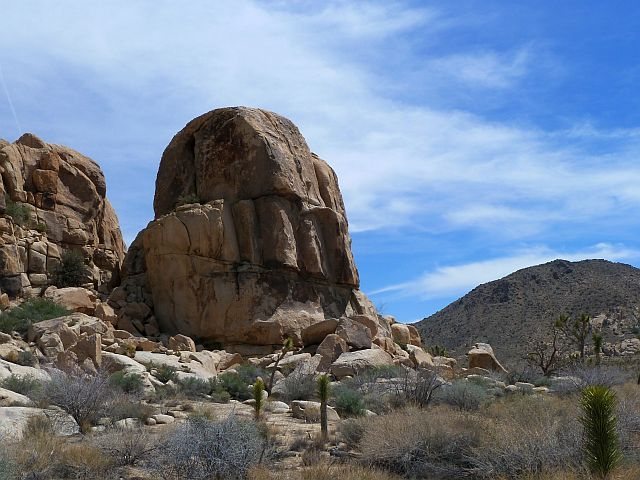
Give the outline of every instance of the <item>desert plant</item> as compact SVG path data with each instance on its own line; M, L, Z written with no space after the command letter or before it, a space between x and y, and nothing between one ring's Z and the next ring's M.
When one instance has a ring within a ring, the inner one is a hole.
M334 389L334 401L336 409L341 416L359 416L364 414L365 406L362 393L345 385L340 385Z
M446 404L454 407L460 410L464 410L468 411L477 410L486 403L489 397L485 388L475 383L464 380L459 380L438 390L437 397L439 401Z
M20 305L9 310L4 311L0 316L0 331L7 333L17 331L22 334L26 333L30 325L40 321L67 315L70 313L67 309L57 304L50 300L42 298L33 298L25 301Z
M264 396L265 389L265 385L262 379L258 378L254 383L252 388L253 398L254 416L256 421L260 419L264 405L265 400Z
M84 283L87 276L87 267L85 266L83 254L75 250L66 250L62 255L59 265L54 269L53 282L56 287L76 287L80 286Z
M235 372L225 372L218 377L218 380L223 389L227 391L232 398L243 401L251 398L251 392L249 388L249 385L254 383L258 377L264 378L266 371L262 369L249 364L245 364L238 367Z
M574 319L566 315L560 315L555 322L555 327L565 336L566 340L572 344L579 351L579 358L583 361L585 354L585 349L588 337L591 330L591 319L589 315L583 313L578 317Z
M142 393L144 386L143 380L140 374L129 372L125 372L123 369L112 374L109 379L110 384L125 393L130 394L138 394Z
M220 421L213 421L200 417L192 417L172 431L161 445L154 459L156 468L165 479L177 480L187 478L194 480L217 479L246 479L247 471L258 462L265 443L255 423L241 421L232 416Z
M439 356L446 357L448 354L447 350L445 347L438 345L433 345L429 347L428 351L431 355L435 356Z
M592 336L593 347L596 359L596 365L600 365L601 360L601 356L603 344L603 338L602 334L598 333L594 333Z
M187 377L178 381L178 385L180 393L188 398L193 398L202 397L209 394L212 390L212 386L211 382L203 379L192 377Z
M274 380L275 373L277 370L280 362L285 356L288 352L294 350L294 343L292 338L288 337L283 343L282 347L275 361L274 366L271 373L267 390L269 394L271 394Z
M216 376L209 379L210 386L210 390L209 394L213 402L220 403L228 403L231 397L228 391L226 391Z
M526 354L525 359L529 365L540 369L544 376L550 376L564 366L567 360L567 342L559 326L563 321L568 321L568 317L562 317L552 325L549 340L535 340L532 344L529 352Z
M43 385L41 381L33 377L34 376L13 374L0 380L0 387L1 387L26 396L30 398L36 398L38 397Z
M171 381L175 382L178 378L177 373L177 368L170 365L164 364L160 364L162 365L156 366L151 365L150 368L155 370L155 378L159 380L160 382L165 383Z
M135 418L143 422L152 415L157 412L155 408L148 404L140 401L139 398L126 396L118 396L110 401L101 409L101 413L115 421L128 418Z
M20 202L15 202L11 200L7 199L5 213L10 216L13 220L15 224L25 227L29 223L31 214L30 209L28 205Z
M121 429L117 428L111 430L106 434L96 438L95 443L101 450L111 457L116 465L127 466L133 466L145 459L158 448L158 444L146 429L141 428L137 429Z
M102 413L105 407L113 396L113 390L109 382L109 376L102 371L95 375L80 375L67 373L59 370L53 370L51 374L51 380L44 383L42 395L46 401L61 408L75 419L83 432L88 430L91 425Z
M396 378L393 383L394 389L394 396L393 401L396 406L409 404L420 407L425 407L430 403L438 389L442 387L444 381L438 376L436 372L428 370L420 370L406 369L400 377Z
M200 198L194 193L185 193L187 194L180 195L177 200L176 207L189 204L196 204L201 202Z
M330 394L330 379L328 375L324 374L319 377L317 381L318 391L318 396L320 400L321 405L320 409L321 421L321 432L322 440L326 442L328 435L328 417L327 412L328 402Z
M591 471L601 479L606 479L620 461L622 456L619 447L618 435L616 429L616 419L615 415L616 401L615 393L607 387L595 385L585 388L582 393L581 403L582 413L581 422L584 428L584 451L587 463Z
M316 391L316 377L315 372L311 372L304 369L296 369L278 384L278 393L284 401L289 402L296 400L308 400L312 398Z

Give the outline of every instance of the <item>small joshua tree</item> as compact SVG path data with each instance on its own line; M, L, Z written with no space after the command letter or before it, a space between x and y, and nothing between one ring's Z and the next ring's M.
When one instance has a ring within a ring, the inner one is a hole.
M320 399L321 406L320 407L321 433L323 442L326 442L328 435L328 417L327 413L328 405L328 401L330 394L330 380L328 375L324 374L319 377L317 382L318 390L318 395Z
M258 377L255 382L253 386L254 412L255 420L258 421L261 415L263 409L264 403L263 393L265 390L265 385L262 379Z
M594 333L592 336L593 346L596 359L596 365L599 365L601 360L601 356L603 343L603 336L599 333Z
M616 425L616 418L614 414L616 403L615 393L607 387L597 385L585 388L582 394L581 405L583 413L581 420L584 430L584 451L589 469L600 479L606 479L619 462L622 456L619 446Z
M267 390L269 394L271 394L275 373L277 371L278 365L280 362L288 352L294 350L294 343L292 338L288 337L283 343L283 345L276 359L275 364L271 373L268 388Z

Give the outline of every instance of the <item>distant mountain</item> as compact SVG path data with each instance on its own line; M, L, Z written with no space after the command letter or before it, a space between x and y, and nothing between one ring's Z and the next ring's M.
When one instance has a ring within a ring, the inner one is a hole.
M577 262L557 260L548 263L520 270L499 280L480 285L463 297L436 313L416 323L426 345L441 345L457 356L465 354L469 347L478 341L491 343L499 360L514 362L521 359L531 341L547 333L555 318L560 314L576 315L585 312L598 320L603 326L605 342L620 343L622 339L635 337L640 328L640 269L629 265L601 260L589 260Z

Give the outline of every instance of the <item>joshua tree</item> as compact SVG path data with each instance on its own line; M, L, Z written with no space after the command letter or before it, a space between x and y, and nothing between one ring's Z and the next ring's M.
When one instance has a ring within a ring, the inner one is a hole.
M288 352L294 350L294 343L292 338L288 337L283 343L283 345L276 359L275 364L271 373L269 383L267 390L269 394L271 394L275 373L277 371L278 365L280 362Z
M618 442L618 436L616 428L616 419L614 413L616 402L615 392L606 387L597 385L585 388L582 394L581 405L583 413L581 421L584 427L584 451L589 468L599 479L607 479L622 457Z
M328 435L328 427L327 404L329 398L330 392L330 380L328 375L324 374L319 377L317 382L318 390L318 394L320 399L321 407L320 405L321 426L321 430L322 440L326 442Z
M584 360L585 348L591 328L591 319L589 315L582 313L575 321L566 315L560 315L554 324L572 344L578 349L581 360Z
M258 421L260 417L264 404L263 392L265 391L265 386L263 381L259 376L255 382L253 386L254 412L255 420Z
M593 345L594 351L596 358L596 365L600 364L602 350L603 342L603 336L599 333L594 333L592 336Z

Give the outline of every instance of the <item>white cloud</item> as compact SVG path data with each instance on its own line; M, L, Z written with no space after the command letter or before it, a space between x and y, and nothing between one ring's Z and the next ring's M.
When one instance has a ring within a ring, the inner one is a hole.
M513 255L459 265L439 267L412 280L376 290L370 295L377 295L387 293L395 293L401 296L415 296L424 299L433 299L442 298L464 294L480 284L499 279L519 269L541 264L557 259L572 261L591 259L607 259L613 261L617 261L640 258L640 251L627 248L623 246L600 243L582 251L570 252L559 252L547 247L537 247L516 252Z
M442 32L452 17L438 10L410 8L403 2L377 2L362 4L340 1L318 4L307 2L291 10L289 2L261 2L246 0L222 2L191 1L188 9L180 2L81 1L18 1L3 10L0 61L17 99L18 115L31 116L21 123L66 124L71 147L91 139L98 153L121 147L121 153L110 153L109 160L125 173L135 159L141 159L135 175L122 175L108 184L117 207L135 215L136 201L148 203L159 155L173 133L194 116L217 106L243 104L269 108L292 118L300 127L312 147L338 170L353 232L421 224L452 231L468 228L509 230L511 237L524 237L565 221L628 218L640 205L637 136L631 128L626 135L600 132L598 138L612 141L605 154L594 155L581 147L580 139L595 134L583 126L569 131L551 132L491 121L468 112L433 108L426 104L401 102L379 87L399 85L404 73L375 68L360 59L375 59L377 68L402 50L407 71L421 69L423 77L415 81L436 82L440 96L461 87L449 79L486 88L507 88L536 73L534 45L515 45L509 53L477 49L442 55L426 51L414 52L400 39L405 33ZM149 219L140 214L125 233L130 239ZM91 93L89 100L75 94L79 86Z

